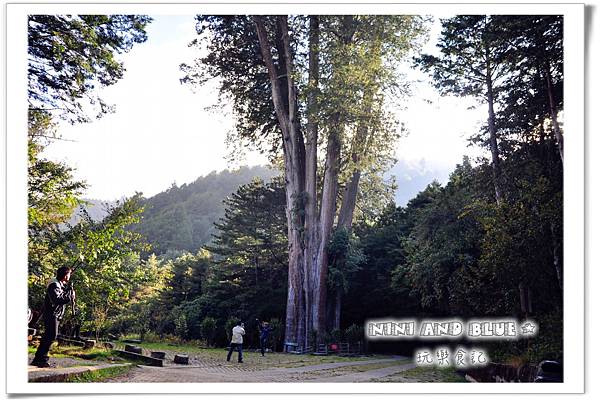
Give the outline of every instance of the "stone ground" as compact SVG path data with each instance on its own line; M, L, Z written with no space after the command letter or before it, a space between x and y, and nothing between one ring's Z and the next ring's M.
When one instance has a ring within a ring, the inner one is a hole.
M239 364L233 361L228 363L209 361L202 363L198 362L190 366L166 366L162 368L145 366L138 366L124 375L106 380L106 382L118 383L127 382L219 382L360 382L364 382L398 373L416 367L404 357L390 357L363 361L336 362L287 368L283 367L267 368L262 369L252 364ZM265 358L269 358L268 354Z
M29 371L48 370L50 369L75 367L76 366L88 366L97 365L100 363L93 361L83 360L78 358L60 357L61 358L54 357L50 357L49 363L55 367L51 368L40 368L33 366L29 365ZM33 355L29 355L28 360L29 364L33 359Z
M439 382L464 381L455 374L426 370L416 367L409 358L401 356L392 356L384 355L354 358L347 358L331 356L321 357L305 355L294 355L278 353L268 353L264 358L255 352L244 352L244 364L237 364L237 354L233 353L231 363L225 360L226 350L211 349L198 351L188 350L190 365L178 365L173 362L175 354L187 352L167 350L163 368L135 364L125 373L101 381L113 383L133 382L138 383L149 382L172 383L273 382ZM67 357L51 357L50 362L56 367L43 369L29 366L29 381L64 381L68 375L96 369L100 369L130 362L118 359L98 361ZM144 354L149 354L153 350L144 348ZM29 362L33 358L33 354L29 354Z
M28 365L28 380L31 382L60 382L65 381L68 377L86 372L118 366L127 366L127 364L83 360L78 358L62 357L50 357L49 362L53 367L47 368L40 368L32 365ZM27 362L30 364L34 357L30 355Z

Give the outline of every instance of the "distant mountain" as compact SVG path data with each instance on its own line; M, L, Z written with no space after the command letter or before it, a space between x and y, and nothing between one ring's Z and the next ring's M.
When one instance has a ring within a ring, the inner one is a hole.
M179 186L174 184L166 190L143 201L145 209L140 223L135 225L133 229L144 235L147 241L153 245L152 251L158 255L166 253L185 251L195 252L210 241L215 230L213 223L223 216L223 200L237 190L240 186L248 183L257 178L267 181L276 176L279 172L264 166L242 167L236 171L225 170L218 172L214 171L204 177L200 177L192 183ZM394 174L398 188L395 197L396 205L403 206L435 179L442 184L447 181L449 172L428 169L424 162L413 164L401 160L385 174L386 178ZM107 208L117 203L91 199L85 207L94 221L99 221L107 215ZM73 225L79 220L78 209L69 222Z
M426 188L432 181L436 180L443 185L448 181L451 169L446 170L439 168L432 169L427 167L424 160L418 163L410 163L404 160L399 160L384 176L387 178L391 176L395 176L398 188L395 195L395 201L397 206L406 206L409 200L413 198L420 192Z
M85 204L78 206L73 213L67 224L73 225L77 224L81 218L82 211L85 210L90 216L94 221L99 221L108 215L107 209L110 207L115 205L116 201L107 201L92 199L83 199Z
M257 178L267 181L279 174L277 171L263 166L243 167L234 171L224 170L218 173L214 171L207 175L199 178L192 183L179 186L174 184L168 189L144 201L145 209L140 223L135 226L134 230L144 235L149 243L153 245L152 251L158 255L171 251L186 251L195 252L210 241L215 230L213 223L223 216L224 211L223 200L237 190L239 186L246 184Z

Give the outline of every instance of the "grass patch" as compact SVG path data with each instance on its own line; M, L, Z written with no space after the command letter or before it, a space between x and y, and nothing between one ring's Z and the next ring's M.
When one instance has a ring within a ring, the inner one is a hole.
M251 366L254 369L265 369L279 367L297 367L328 363L358 361L374 359L373 357L342 357L333 355L329 356L299 355L283 353L267 353L265 357L261 357L260 352L254 352L254 347L249 349L243 349L243 355L245 364L244 368ZM199 360L218 363L226 363L227 350L225 347L219 348L205 348L207 347L191 344L183 344L165 343L145 341L139 344L133 344L139 346L146 351L165 351L171 353L179 353L186 354ZM129 343L122 341L114 342L122 347ZM232 353L232 360L237 360L237 352ZM375 358L381 358L380 355Z
M85 372L79 375L68 378L65 382L83 383L96 382L100 382L123 375L129 372L129 370L133 368L133 365L126 366L120 366L110 367L93 371Z
M119 357L117 353L109 349L95 348L86 349L76 346L57 346L55 343L50 350L48 356L54 358L76 358L88 361L100 361L104 362L109 361L111 362L116 361L122 361L123 359ZM37 348L29 346L28 351L29 354L33 354L36 352Z
M144 342L137 344L133 344L120 340L113 342L122 346L129 345L139 346L143 348L143 349L152 350L173 351L174 352L190 354L196 354L201 351L219 351L222 349L203 349L196 345L182 344L163 343L157 342Z
M449 383L458 382L468 382L452 368L419 367L417 367L396 374L377 379L373 379L374 382L422 382L432 383L439 382Z
M334 370L341 370L344 374L348 373L363 372L371 370L380 369L395 366L407 364L412 362L408 360L399 361L382 363L377 363L360 365L348 366L336 369Z

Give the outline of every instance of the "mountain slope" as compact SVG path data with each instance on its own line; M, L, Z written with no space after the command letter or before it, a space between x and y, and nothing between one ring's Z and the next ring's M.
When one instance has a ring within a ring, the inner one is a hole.
M195 182L178 186L174 185L165 191L145 200L144 204L145 208L141 222L135 226L134 230L144 235L148 241L153 247L152 251L157 254L162 254L168 251L186 251L195 252L202 246L210 241L214 230L214 224L223 214L223 200L238 189L240 185L246 184L257 178L268 180L277 175L276 171L263 166L243 167L235 171L224 170L218 173L214 171L206 176L198 178Z

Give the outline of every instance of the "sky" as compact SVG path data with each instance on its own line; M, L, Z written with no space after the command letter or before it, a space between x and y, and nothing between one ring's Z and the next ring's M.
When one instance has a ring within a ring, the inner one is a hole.
M166 189L173 183L179 185L192 182L200 176L236 166L228 163L228 151L225 140L228 131L233 130L233 119L225 110L208 111L208 107L218 104L215 84L208 84L193 92L190 86L179 83L183 75L179 68L180 63L191 62L197 55L197 50L189 48L188 44L196 37L194 16L152 16L155 20L147 27L148 39L145 43L135 45L131 51L121 56L126 69L124 77L114 85L100 90L101 98L116 105L116 112L89 123L76 125L61 124L58 131L65 140L52 143L45 149L45 157L62 161L75 168L75 178L85 180L89 186L84 196L89 199L114 200L141 191L148 198ZM416 81L405 109L396 110L398 118L405 123L409 133L398 141L396 148L398 163L390 172L398 181L397 203L403 205L434 179L442 183L447 182L448 175L465 155L476 156L481 151L467 146L466 138L477 130L485 114L481 108L470 109L474 104L474 100L451 97L440 97L430 85L426 74L407 68L407 77ZM267 164L266 158L250 149L238 162L245 165ZM423 51L434 52L439 26L437 22L432 28L431 37Z

